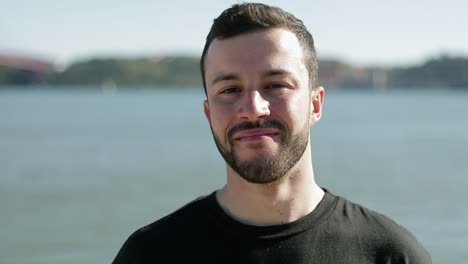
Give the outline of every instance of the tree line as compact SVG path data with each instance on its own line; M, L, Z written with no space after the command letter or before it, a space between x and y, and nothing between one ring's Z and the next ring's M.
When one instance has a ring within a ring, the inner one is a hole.
M7 66L0 64L0 85L8 86L19 85L82 86L104 86L109 85L121 87L146 86L153 87L165 87L169 86L186 87L200 87L202 84L199 67L199 58L187 56L162 56L160 57L123 58L94 58L73 63L61 71L54 70L43 72L38 72L31 69L24 69ZM468 89L468 57L441 55L418 65L391 67L358 67L338 60L326 59L319 60L319 76L320 84L327 87L342 88L380 89L393 88L443 88Z

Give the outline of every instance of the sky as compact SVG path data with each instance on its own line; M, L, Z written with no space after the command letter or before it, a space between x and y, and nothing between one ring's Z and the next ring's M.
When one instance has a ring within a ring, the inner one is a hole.
M0 53L21 54L36 56L60 64L65 64L94 57L165 55L188 55L199 56L202 50L205 38L214 19L225 9L238 1L210 0L203 1L153 0L112 0L91 1L47 0L38 1L24 0L0 0ZM429 58L443 54L468 56L468 0L417 0L413 1L403 0L381 1L354 0L350 1L343 0L273 1L261 1L280 7L301 19L314 37L319 58L334 58L358 65L399 65L419 63Z

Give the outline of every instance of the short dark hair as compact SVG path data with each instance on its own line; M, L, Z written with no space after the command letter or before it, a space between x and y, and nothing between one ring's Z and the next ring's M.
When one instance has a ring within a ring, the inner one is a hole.
M304 58L304 63L309 73L309 82L311 90L316 87L318 76L318 64L316 51L314 45L314 41L312 36L305 26L302 21L291 14L277 7L267 5L259 3L243 3L241 4L236 4L222 12L214 21L209 33L208 33L202 55L200 61L200 67L204 89L206 95L205 64L205 58L210 45L214 39L225 39L247 33L264 30L272 28L283 28L290 31L296 35L303 50Z

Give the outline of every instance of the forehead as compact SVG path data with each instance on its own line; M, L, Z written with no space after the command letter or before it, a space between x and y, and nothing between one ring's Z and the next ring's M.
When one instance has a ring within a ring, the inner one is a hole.
M218 73L231 73L252 75L258 72L262 72L273 69L279 69L286 70L290 72L306 70L304 64L302 48L295 34L285 29L279 28L270 29L243 34L231 38L223 39L215 39L208 49L205 60L205 75L207 83Z

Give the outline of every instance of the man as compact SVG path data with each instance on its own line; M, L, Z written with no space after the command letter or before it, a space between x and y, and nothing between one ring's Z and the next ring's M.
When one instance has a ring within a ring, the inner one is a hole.
M126 242L113 263L360 263L431 263L429 255L410 233L386 217L336 196L318 186L315 181L311 154L310 127L321 119L325 89L317 86L317 59L312 37L300 20L279 8L258 4L247 3L235 5L225 11L215 20L207 39L201 60L201 69L206 96L204 111L211 128L216 145L226 162L227 182L223 188L192 202L173 213L135 232Z

